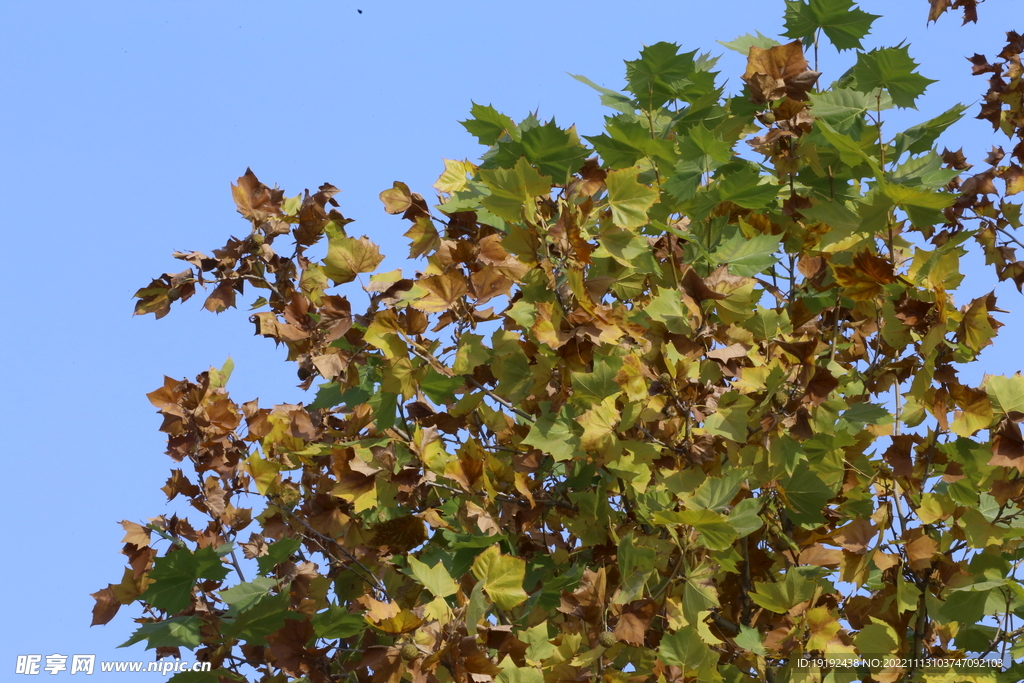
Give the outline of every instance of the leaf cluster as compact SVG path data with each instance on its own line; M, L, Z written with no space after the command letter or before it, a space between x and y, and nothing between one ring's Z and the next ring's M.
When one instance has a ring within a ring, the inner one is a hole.
M256 333L285 346L303 388L318 387L310 405L235 403L226 390L231 364L189 380L168 379L148 397L162 416L174 469L162 491L188 501L199 515L125 523L125 576L95 594L94 623L107 623L122 605L140 602L148 612L127 644L144 641L162 657L189 649L218 668L206 680L399 682L752 681L952 680L953 673L898 668L799 668L802 656L946 658L998 652L1018 658L1024 592L1015 576L1024 529L1024 376L989 376L977 387L961 380L957 368L978 358L1001 327L994 293L956 305L967 249L980 249L998 277L1024 287L1024 263L1015 257L1021 208L1007 199L1022 190L1021 39L1014 33L994 64L975 56L974 73L991 74L981 116L1017 142L1009 155L996 148L975 175L961 152L938 151L936 140L967 108L961 105L894 135L883 123L887 107L912 107L928 85L905 45L867 51L861 46L874 18L846 0L786 2L786 45L757 34L726 44L748 55L742 95L726 96L710 57L658 42L627 63L624 93L594 86L613 113L593 137L531 115L517 122L489 106L474 105L464 127L487 148L479 162L446 160L433 203L400 181L380 194L385 211L406 221L410 258L423 260L417 273L377 272L383 256L369 237L352 235L330 184L291 198L246 171L231 191L250 233L213 251L174 254L190 267L140 288L135 313L161 316L203 287L210 312L234 307L246 284L259 290L251 317ZM858 58L851 71L826 87L804 52L822 36ZM343 292L358 278L370 302L358 315ZM1016 665L985 680L1020 680Z

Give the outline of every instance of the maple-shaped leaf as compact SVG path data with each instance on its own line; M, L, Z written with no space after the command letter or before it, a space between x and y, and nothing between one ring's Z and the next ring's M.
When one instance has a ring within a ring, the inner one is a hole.
M814 85L820 74L808 68L801 43L797 40L787 44L764 49L754 46L750 48L746 70L741 78L749 85L752 100L756 103L763 103L778 100L784 97L802 101L808 99L807 93Z
M505 610L509 610L527 600L529 596L522 587L525 578L526 562L519 558L502 554L497 545L491 545L473 561L472 573L483 585L483 589L498 608Z
M757 30L756 35L750 34L746 34L728 42L720 41L716 41L720 44L729 49L748 56L750 48L755 46L763 49L767 49L780 44L777 40L765 36Z
M373 272L383 259L378 247L365 236L356 239L341 235L330 237L328 248L328 253L324 261L324 273L337 284L342 284L353 281L359 273L366 273Z
M524 157L520 157L513 167L506 169L488 169L479 171L480 179L492 193L480 201L482 205L501 218L513 222L521 221L525 217L532 221L536 212L535 198L550 193L551 179L539 173Z
M636 180L640 169L633 167L609 172L606 181L608 192L608 203L611 208L613 221L617 226L627 229L640 227L647 224L648 220L647 212L659 199L657 189L643 184Z
M503 135L517 133L515 123L508 117L498 112L490 105L485 106L473 103L470 112L472 118L460 123L484 145L494 145Z
M695 73L695 51L679 55L679 45L665 42L660 42L643 48L639 59L626 62L628 90L635 95L645 109L654 109L677 97L684 81Z
M425 290L427 294L414 301L412 305L419 310L427 312L438 312L446 310L452 306L468 293L468 284L463 274L455 269L442 274L429 276L419 280L417 284Z
M861 92L870 93L880 88L885 88L889 93L895 106L903 108L914 108L916 99L923 94L928 86L936 81L914 72L918 65L909 55L909 45L903 45L891 48L879 48L866 53L859 53L857 63L850 71L855 83L854 88Z
M476 166L467 160L459 161L455 160L443 159L445 170L434 184L433 187L439 191L450 194L466 188L468 177L472 177L476 171Z
M815 34L820 28L836 48L841 50L862 48L861 41L870 31L872 22L880 16L870 14L854 6L853 0L810 0L806 2L799 0L787 0L786 4L785 21L786 31L783 36L802 39L808 44L814 41Z
M183 616L161 621L144 624L138 628L131 638L118 647L126 647L143 640L147 640L147 650L159 647L178 647L195 648L201 644L200 629L203 622L198 616Z
M115 593L113 585L108 584L108 586L90 595L96 600L92 612L93 617L90 626L101 625L108 623L117 613L121 605Z
M232 194L239 212L246 218L257 222L264 220L271 215L280 215L282 211L281 206L284 194L281 189L271 189L261 183L251 169L247 168L246 173L238 178L237 185L232 185Z
M179 612L189 606L196 581L201 578L220 580L227 576L228 570L221 562L213 547L208 546L194 553L186 549L178 549L156 560L154 568L149 572L149 578L153 581L143 595L144 599L152 605L171 613Z

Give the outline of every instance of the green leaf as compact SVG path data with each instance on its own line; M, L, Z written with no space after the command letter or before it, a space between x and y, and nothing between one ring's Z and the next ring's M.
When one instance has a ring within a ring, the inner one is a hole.
M688 506L693 506L717 512L721 512L728 506L739 491L744 480L748 478L750 473L748 468L733 468L721 477L709 477L696 489L691 497L687 499Z
M443 375L431 368L426 374L420 385L423 392L435 405L442 406L453 400L455 391L465 384L466 380L460 376L454 376L450 377Z
M556 461L569 460L580 450L580 440L579 435L582 431L575 421L564 417L561 413L557 414L548 413L540 417L531 427L527 436L522 440L522 444L534 447L550 454Z
M519 667L514 665L504 667L498 675L496 679L499 683L544 683L544 677L540 669L533 667Z
M265 637L283 627L286 618L304 618L305 615L294 613L289 611L290 596L288 590L283 589L279 594L267 594L232 619L225 619L224 631L227 636L241 638L262 645Z
M731 50L738 52L744 56L748 56L751 47L758 47L762 49L768 49L781 43L762 34L757 30L756 35L748 34L740 36L729 42L717 41L718 43Z
M515 131L516 127L512 119L498 112L491 105L485 106L473 103L471 109L471 119L461 122L464 127L484 145L494 145L503 134Z
M394 393L381 391L374 394L365 403L371 407L377 429L382 430L389 429L395 425L397 402L398 396Z
M897 207L905 211L913 224L920 227L928 227L946 222L942 209L952 205L956 199L956 195L948 192L937 192L891 183L884 183L880 185L883 191L893 202Z
M501 610L509 610L527 600L529 596L523 589L523 582L525 578L526 562L522 559L502 554L496 545L492 545L477 557L472 566L473 576L483 584L483 590L495 605Z
M634 544L632 532L628 532L619 542L617 555L620 574L623 578L620 584L620 592L616 599L616 604L626 604L642 597L644 588L655 568L656 553L653 548L639 547Z
M230 607L229 614L235 614L246 609L254 604L278 584L277 580L270 577L259 577L250 582L239 583L231 588L220 592L222 600Z
M160 558L156 559L154 568L149 572L149 578L153 581L141 597L150 604L171 613L180 612L189 606L196 581L201 578L216 580L223 580L229 572L211 545L194 553L186 549L175 550Z
M994 411L997 417L1001 417L1014 413L1024 414L1024 377L1019 372L1011 376L986 375L982 384L989 396Z
M768 269L778 261L776 254L779 248L782 235L759 234L750 239L737 232L734 236L721 244L712 254L715 263L728 265L730 273L737 276L746 277L756 275ZM776 191L772 186L772 196Z
M608 193L608 204L611 208L613 221L619 228L628 229L642 227L648 223L647 211L658 201L658 190L636 181L640 170L634 167L611 171L607 175L606 182Z
M580 75L568 74L574 79L589 86L602 94L601 99L602 104L623 113L632 114L639 104L624 94L598 85L584 76Z
M721 514L705 509L699 510L687 510L680 513L680 517L684 523L696 529L700 534L697 542L712 550L724 550L730 547L737 537L736 531Z
M613 169L625 168L633 165L642 158L647 157L672 164L676 158L672 141L657 137L652 137L648 125L627 116L606 117L605 132L597 136L587 136L586 139L592 144L607 166Z
M549 627L546 620L530 628L519 631L515 636L528 646L525 655L528 661L539 663L548 658L555 652L555 647L550 641Z
M945 112L923 123L918 124L895 136L896 157L900 156L905 152L916 154L930 150L937 139L948 127L962 118L967 106L962 104L958 104Z
M813 42L815 34L820 28L839 51L849 49L862 49L861 40L870 32L871 24L880 15L873 15L855 7L852 0L811 0L807 3L797 0L786 0L785 23L786 31L783 35L792 38L804 39L805 44Z
M319 409L330 408L339 405L344 402L340 385L336 382L329 382L318 386L317 394L315 399L309 406L310 409Z
M570 375L574 391L573 400L587 404L598 403L611 396L616 396L622 391L615 378L622 365L622 359L613 356L595 355L593 361L593 370L586 372L574 372Z
M669 332L676 334L690 334L693 330L689 320L690 313L684 306L677 290L659 287L655 289L656 294L646 305L643 310L652 320L663 324Z
M740 625L740 633L734 637L734 642L740 647L755 653L755 654L763 656L767 654L767 650L762 643L760 632L756 629L744 625Z
M349 638L359 634L366 629L366 621L362 616L349 613L345 608L338 605L331 605L326 611L315 614L312 618L315 633L318 638L326 639Z
M160 647L184 647L192 650L201 644L200 628L204 622L199 617L191 616L185 616L168 619L163 621L144 624L136 630L129 640L117 647L127 647L143 640L147 641L147 649L152 649Z
M748 498L739 502L733 509L726 518L728 522L736 531L738 539L746 536L761 528L763 521L760 516L763 501L756 498Z
M876 175L880 174L877 161L865 151L864 147L847 134L841 133L835 129L826 121L822 120L818 122L817 128L829 143L839 155L842 162L851 166L856 166L865 162L871 166L872 170L876 171Z
M818 93L809 93L813 114L816 120L828 122L837 132L848 133L854 125L862 123L866 112L875 108L876 104L875 100L865 93L849 88L840 88Z
M453 371L458 374L471 374L476 367L487 364L491 359L491 350L484 345L482 336L465 332L459 339L456 359L452 367Z
M521 222L525 216L531 221L536 210L535 197L549 194L551 187L551 179L541 174L522 156L511 169L480 169L479 174L480 179L491 192L490 196L485 197L479 202L496 215L510 222Z
M747 439L747 432L749 421L748 417L749 411L755 406L752 398L734 391L730 391L721 396L716 412L708 417L705 421L704 428L711 434L727 438L738 443L745 443Z
M261 575L265 575L273 571L277 565L289 559L301 545L301 540L297 538L283 538L269 545L267 554L257 558L258 567Z
M700 124L689 130L679 138L680 157L694 162L705 172L713 169L732 160L733 156L732 146L717 135Z
M337 284L342 284L353 281L359 273L372 273L384 258L379 251L378 247L365 236L358 239L348 237L341 234L330 236L328 246L328 253L324 261L324 274Z
M821 511L834 494L831 488L820 478L810 470L806 463L801 463L782 487L790 504L790 515L793 521L799 524L808 523L818 523L823 520Z
M861 628L860 632L854 637L854 643L857 648L858 652L866 656L875 657L897 652L900 644L900 639L895 630L890 625L878 620Z
M443 564L439 561L435 566L430 567L413 556L408 556L407 560L414 577L436 597L445 597L458 593L458 585L452 578Z
M582 145L574 127L565 130L558 127L554 119L543 125L532 127L522 132L521 141L524 156L529 162L537 167L542 174L554 177L560 182L564 182L570 174L580 168L588 155L588 149Z
M917 97L923 94L929 84L937 82L914 72L918 65L909 55L909 46L904 45L892 48L879 48L866 53L859 53L857 62L852 71L852 75L855 80L855 88L861 92L870 93L880 88L885 88L889 93L895 105L904 108L913 108Z
M701 638L697 630L691 626L686 626L663 637L658 649L658 656L666 664L682 668L684 674L690 675L716 662L718 657Z
M717 184L719 195L721 201L730 201L744 208L751 209L764 209L777 197L780 187L771 182L763 182L766 178L749 168L726 174ZM759 235L753 239L764 238L775 239L777 244L780 237L773 238L769 235Z
M758 605L773 612L784 614L793 607L809 599L813 596L817 583L794 569L790 569L786 574L783 580L774 583L768 582L755 582L755 591L749 594L750 598Z
M695 72L694 58L696 51L683 54L678 54L679 46L671 43L660 42L642 49L640 59L626 62L627 88L639 101L644 109L650 111L665 104L676 97L687 79Z

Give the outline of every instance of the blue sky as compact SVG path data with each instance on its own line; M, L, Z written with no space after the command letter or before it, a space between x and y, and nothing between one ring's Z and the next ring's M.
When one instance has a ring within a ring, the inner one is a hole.
M750 0L553 3L534 0L442 3L339 0L331 2L57 2L8 0L0 6L0 185L8 199L0 289L8 298L0 393L6 482L2 555L6 636L0 642L0 671L6 680L18 654L97 654L99 659L152 659L140 645L117 651L134 629L134 609L126 608L107 626L90 628L91 593L121 578L121 519L137 521L174 511L160 490L173 463L165 456L159 418L144 396L169 377L191 377L231 355L237 365L229 387L238 402L259 396L263 405L313 400L295 388L295 370L269 340L255 337L245 308L215 316L201 310L199 296L161 321L132 317L132 294L160 273L185 267L170 257L172 250L209 250L248 230L232 203L228 185L249 167L267 184L279 184L290 196L328 181L343 190L337 198L353 235L368 234L389 256L382 268L406 267L402 220L385 214L376 195L399 179L429 198L444 158L476 158L482 150L458 123L476 100L519 120L530 110L577 126L582 135L598 134L604 115L595 92L566 75L580 73L609 88L622 87L625 59L634 59L642 46L663 40L724 56L718 67L736 92L745 59L716 44L756 30L774 37L781 27L782 0ZM1006 142L975 116L984 81L971 77L966 55L998 53L1006 29L1022 30L1017 2L995 0L980 6L980 25L963 27L952 13L926 27L927 2L863 1L860 7L881 16L866 46L890 46L907 39L924 75L939 80L919 102L920 112L899 112L889 119L906 128L962 102L975 106L941 141L964 150L976 164L991 145ZM999 341L962 375L976 381L986 372L1011 374L1023 366L1018 349L1024 300L1011 285L997 288L1004 327ZM852 60L825 48L820 56L824 83L838 77ZM992 289L995 281L986 273L956 297L961 304ZM159 675L107 674L110 679L159 680Z

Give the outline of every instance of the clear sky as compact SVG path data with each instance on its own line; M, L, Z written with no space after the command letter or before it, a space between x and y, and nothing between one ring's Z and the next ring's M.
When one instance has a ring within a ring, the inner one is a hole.
M781 28L782 0L742 0L561 3L535 0L438 3L360 0L277 2L219 0L215 2L6 0L0 6L0 185L6 198L0 290L9 300L0 345L0 416L4 454L2 559L4 636L0 641L0 680L14 680L16 654L96 654L100 660L153 658L140 645L117 651L135 628L136 609L125 607L109 625L89 629L93 593L122 576L120 519L137 521L175 511L160 490L171 468L155 411L145 398L166 376L191 377L231 355L237 365L229 387L236 402L259 397L262 405L313 400L296 388L295 370L269 340L255 337L245 308L216 316L201 310L201 295L161 320L132 317L132 293L163 272L185 269L169 256L174 249L208 251L249 230L233 206L228 186L250 166L264 183L281 185L289 196L327 182L336 185L350 235L368 234L389 256L382 268L407 267L403 221L385 214L376 195L399 179L429 198L444 158L475 158L483 151L459 124L475 100L519 120L529 111L577 125L582 135L598 134L604 115L595 92L566 75L583 74L605 87L622 87L625 59L634 59L643 45L665 40L724 56L719 67L735 93L745 59L716 44L756 30L774 37ZM895 115L906 127L961 103L972 104L968 117L940 139L980 165L983 151L1006 140L973 117L985 82L971 75L965 55L998 53L1006 30L1024 31L1018 1L994 0L980 5L980 25L963 27L953 13L928 28L925 0L863 0L861 8L881 16L866 46L892 46L907 38L924 75L939 80L919 102L921 111ZM997 288L1004 327L999 341L962 375L977 382L985 371L1010 374L1024 366L1020 348L1024 300L1011 285ZM852 61L827 48L820 54L824 83L839 77ZM988 273L956 298L961 305L995 286ZM97 674L88 680L161 680L159 674Z

